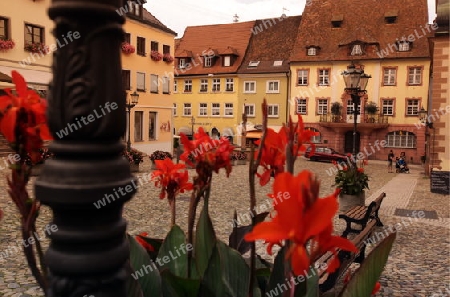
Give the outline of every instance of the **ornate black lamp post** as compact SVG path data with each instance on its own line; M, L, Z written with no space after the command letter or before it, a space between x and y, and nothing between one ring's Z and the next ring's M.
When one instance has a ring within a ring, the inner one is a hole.
M126 106L128 115L128 134L127 147L127 151L130 151L131 149L130 130L131 120L131 109L137 105L139 97L139 95L135 90L130 96L131 100L127 100Z
M356 144L357 126L358 107L360 103L360 98L367 92L366 88L368 81L371 76L364 73L364 69L356 69L353 63L342 73L344 80L346 86L345 91L351 96L354 107L353 113L354 113L353 139L353 150L354 160L358 160L356 158L357 151Z
M129 163L121 156L124 146L122 138L126 128L126 94L122 87L120 46L124 38L122 26L125 19L116 12L126 1L120 0L53 0L48 12L49 16L55 23L54 35L58 38L70 32L80 37L53 52L53 78L48 97L48 121L55 140L50 144L49 149L57 157L46 161L40 176L35 183L35 195L41 203L50 207L53 213L52 223L59 229L49 235L51 241L45 257L49 272L49 285L47 297L79 297L84 296L107 297L126 297L126 279L130 276L128 267L129 249L126 234L126 222L122 217L123 204L132 198L136 190L136 179L131 175ZM77 128L64 137L60 138L55 133L69 126Z

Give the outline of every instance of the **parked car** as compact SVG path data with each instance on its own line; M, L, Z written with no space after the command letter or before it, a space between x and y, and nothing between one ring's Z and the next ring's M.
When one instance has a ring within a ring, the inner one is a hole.
M309 158L312 161L329 161L346 162L347 158L345 155L341 154L333 149L328 147L320 147L316 146L314 154L311 154L311 151L312 147L308 147L304 154L305 158Z

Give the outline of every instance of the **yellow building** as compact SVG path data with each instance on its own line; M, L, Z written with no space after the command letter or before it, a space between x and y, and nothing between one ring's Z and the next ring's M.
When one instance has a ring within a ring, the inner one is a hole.
M173 144L172 120L173 102L173 96L171 91L173 84L173 69L174 39L177 34L165 26L141 5L134 4L126 7L126 21L124 28L126 35L126 40L122 47L123 86L127 93L127 100L131 100L131 94L137 92L139 99L137 105L131 109L130 126L130 141L133 147L148 154L158 150L172 152ZM128 141L128 134L124 139Z
M175 56L176 60L174 94L176 104L174 121L177 134L182 133L191 136L200 126L213 137L224 136L233 137L236 133L236 127L241 118L242 108L239 104L238 89L241 82L238 77L237 71L243 60L252 32L254 21L248 22L215 25L187 27L182 38L178 42Z
M49 18L47 14L47 10L50 5L50 0L35 1L25 0L15 0L14 3L7 1L0 1L0 87L7 85L11 82L11 71L16 70L24 76L25 80L29 83L29 87L40 90L45 94L52 77L51 71L52 53L62 47L81 37L79 32L71 31L55 38L51 33L53 27L53 23Z
M419 113L422 106L427 106L430 68L430 56L427 39L435 28L426 21L428 16L426 1L391 1L388 7L380 2L370 2L356 8L372 13L362 13L355 19L355 11L345 9L354 6L350 0L313 2L305 7L291 60L291 69L292 77L289 109L291 115L302 114L307 127L320 133L313 141L331 147L340 152L353 152L353 125L354 109L351 96L345 93L345 86L341 73L351 64L371 75L364 95L358 108L356 150L364 154L364 158L386 160L389 151L393 150L396 157L405 152L407 162L420 163L421 156L425 150L425 131L420 124ZM339 103L337 115L331 113L332 107Z

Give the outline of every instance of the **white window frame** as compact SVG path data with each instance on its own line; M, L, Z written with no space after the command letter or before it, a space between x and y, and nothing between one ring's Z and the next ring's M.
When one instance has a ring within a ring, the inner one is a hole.
M407 131L403 131L399 130L397 131L393 131L386 134L386 146L384 147L405 148L416 148L417 146L417 136L413 133Z
M159 93L158 86L158 75L152 74L150 76L150 93Z
M170 94L170 78L166 76L165 76L162 78L163 82L163 91L162 89L163 94Z
M173 112L173 116L176 116L174 117L178 116L177 113L177 103L173 103L173 110L172 108Z
M192 104L190 103L184 103L183 106L183 116L187 116L191 117L192 115Z
M383 85L386 86L394 86L396 85L396 81L397 69L395 68L384 68L383 79Z
M212 67L212 65L213 57L211 56L205 56L203 57L204 61L204 67Z
M234 78L226 78L226 82L225 91L228 92L234 92Z
M201 79L200 82L200 87L199 92L204 93L208 91L208 79Z
M347 115L353 115L354 113L354 105L352 100L351 99L347 101ZM361 104L358 104L357 113L357 115L360 115L361 108Z
M137 72L136 88L138 91L142 91L145 92L145 73L141 72Z
M388 116L393 116L394 114L395 100L393 99L388 98L384 98L380 101L382 101L382 114Z
M204 117L208 116L208 103L201 102L203 103L199 103L199 107L198 116L200 117Z
M224 117L234 117L234 104L232 103L224 103Z
M223 64L224 62L224 67L230 67L231 65L231 56L228 55L223 57L224 61Z
M256 81L244 81L244 93L256 93Z
M318 85L321 86L328 86L330 82L329 78L330 70L328 69L319 69L318 72Z
M354 44L352 47L351 55L353 56L357 55L361 55L363 54L362 45L360 44Z
M412 98L410 99L406 99L406 107L405 111L407 116L417 116L420 109L420 107L419 109L421 99Z
M219 117L220 115L220 103L211 103L211 116L214 117Z
M182 69L186 68L186 64L187 64L186 58L179 58L178 68L181 69Z
M174 80L173 85L173 91L174 93L178 93L178 80Z
M309 56L313 56L317 55L317 49L314 47L310 47L309 49L308 47L307 54Z
M296 103L296 112L297 114L306 115L307 113L307 99L305 98L297 98Z
M213 78L212 81L212 92L220 92L221 83L221 79L219 78Z
M398 51L401 52L405 52L410 50L410 43L407 41L400 41L398 44Z
M280 80L268 80L266 83L266 93L280 93ZM276 85L276 89L275 87Z
M186 93L191 93L192 91L192 80L190 79L185 79L184 81L184 85L183 92Z
M255 117L255 104L251 103L252 104L245 104L245 112L248 118L249 117Z
M302 69L297 71L297 85L300 86L307 86L309 82L309 70L305 69Z
M409 67L408 70L408 85L421 85L422 81L422 67Z
M322 99L317 99L317 113L318 115L322 114L326 114L328 113L329 101L328 99L320 98Z
M268 117L271 118L278 118L279 116L279 104L268 104L268 110L267 108L268 113Z

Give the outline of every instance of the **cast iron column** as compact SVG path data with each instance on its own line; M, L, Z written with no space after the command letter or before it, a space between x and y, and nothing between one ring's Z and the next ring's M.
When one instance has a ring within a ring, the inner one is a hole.
M357 140L356 142L357 136L357 118L358 112L357 110L360 103L360 98L357 92L357 91L351 93L351 97L354 105L354 117L353 136L353 152L354 160L357 160L356 155L357 157L357 150L356 146Z
M120 155L124 147L121 139L126 128L125 93L122 88L120 47L124 34L122 27L125 19L115 11L124 4L122 0L53 0L48 14L55 23L54 35L64 45L53 52L53 79L49 94L49 125L55 139L48 149L57 155L54 160L47 160L35 185L36 198L53 210L53 223L58 227L58 231L50 234L51 243L46 253L46 261L50 271L48 297L126 297L125 281L129 274L126 270L129 249L126 236L126 223L122 216L123 204L134 195L135 189L124 191L124 187L134 182L128 162ZM59 138L56 133L63 130L69 131L68 135ZM106 206L93 205L102 199ZM69 32L74 38L68 40ZM68 42L64 43L63 34Z

